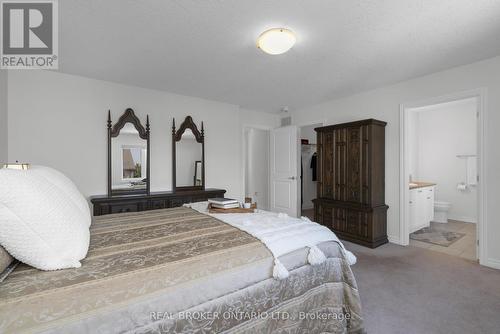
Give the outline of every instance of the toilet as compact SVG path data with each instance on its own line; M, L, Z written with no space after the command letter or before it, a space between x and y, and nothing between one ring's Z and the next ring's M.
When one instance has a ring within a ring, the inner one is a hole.
M448 202L436 201L434 203L434 220L432 221L439 223L447 223L448 221L448 212L452 204Z

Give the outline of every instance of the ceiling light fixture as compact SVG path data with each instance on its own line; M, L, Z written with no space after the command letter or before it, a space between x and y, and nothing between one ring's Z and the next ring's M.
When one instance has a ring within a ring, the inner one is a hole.
M275 28L264 31L257 40L257 47L263 51L269 54L274 55L282 54L286 52L292 48L296 42L296 38L295 34L291 31L287 29L283 28Z

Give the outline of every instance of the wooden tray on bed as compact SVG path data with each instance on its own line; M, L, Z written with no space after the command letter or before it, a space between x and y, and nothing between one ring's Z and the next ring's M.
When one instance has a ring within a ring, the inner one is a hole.
M228 213L254 213L254 211L256 208L256 204L252 204L251 208L248 209L244 208L236 208L226 209L216 208L212 208L211 204L209 204L208 207L209 213L221 214Z

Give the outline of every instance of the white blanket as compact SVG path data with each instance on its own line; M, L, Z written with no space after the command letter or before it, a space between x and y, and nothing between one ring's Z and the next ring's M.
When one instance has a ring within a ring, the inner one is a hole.
M281 213L280 214L259 210L254 213L216 214L209 214L207 211L207 202L200 202L186 205L202 213L207 214L250 234L260 240L273 254L275 263L273 276L278 279L283 279L289 276L288 270L281 264L278 258L283 255L293 251L307 247L309 248L308 262L313 265L322 263L327 259L317 245L323 242L330 241L336 242L340 245L345 257L350 265L356 263L356 258L351 252L347 251L335 234L329 229L311 221L307 217L297 218L293 218Z

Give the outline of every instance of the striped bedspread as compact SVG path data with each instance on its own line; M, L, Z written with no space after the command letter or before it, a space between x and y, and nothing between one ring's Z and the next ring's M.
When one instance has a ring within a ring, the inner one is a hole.
M0 333L42 332L47 333L120 333L124 332L167 333L236 331L251 332L263 324L261 319L216 319L206 320L180 318L179 313L188 310L234 310L245 298L254 300L254 307L247 303L244 308L268 309L279 306L284 300L292 301L310 294L304 302L318 303L310 292L316 289L320 295L330 291L336 300L333 306L345 311L348 307L354 318L340 328L347 326L352 332L361 331L362 326L356 285L349 267L340 256L319 268L298 268L308 275L308 281L300 290L293 281L278 283L271 278L273 258L264 245L252 236L216 219L187 208L170 209L96 217L91 227L91 241L88 255L80 268L49 272L40 271L24 265L19 266L0 286ZM302 277L298 273L295 279Z

